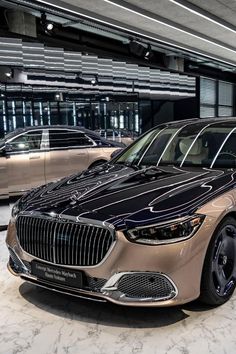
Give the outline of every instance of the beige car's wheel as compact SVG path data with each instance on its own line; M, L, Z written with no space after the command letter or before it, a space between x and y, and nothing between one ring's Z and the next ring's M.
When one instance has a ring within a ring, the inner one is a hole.
M216 231L211 241L207 252L202 275L201 290L200 300L205 303L216 306L225 303L230 298L234 291L236 284L236 220L231 217L226 217L223 221L216 230Z

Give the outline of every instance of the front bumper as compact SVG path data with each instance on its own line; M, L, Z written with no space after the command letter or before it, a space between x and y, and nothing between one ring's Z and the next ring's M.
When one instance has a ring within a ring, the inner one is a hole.
M173 244L153 246L136 244L128 241L121 231L117 232L117 238L115 246L104 261L96 266L90 267L80 267L62 266L65 268L77 270L81 270L85 279L83 287L77 288L67 286L43 279L38 278L31 273L31 261L41 261L33 257L22 249L18 240L14 223L9 224L6 242L10 252L10 260L8 264L8 268L12 274L22 277L23 279L40 286L56 291L80 297L103 301L110 301L117 304L132 306L171 306L185 303L197 298L200 293L200 288L201 276L206 250L213 231L212 227L213 223L211 218L206 217L203 224L197 232L191 239Z

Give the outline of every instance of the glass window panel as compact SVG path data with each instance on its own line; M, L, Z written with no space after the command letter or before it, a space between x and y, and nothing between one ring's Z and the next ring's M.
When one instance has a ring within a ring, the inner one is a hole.
M201 78L200 83L200 100L201 104L209 104L213 105L216 104L216 81L214 80L203 78Z
M219 106L218 110L219 116L228 116L228 117L233 115L233 107Z
M215 117L215 107L213 106L202 106L201 104L200 109L200 117L203 118L211 117Z
M221 166L231 167L235 167L236 165L236 133L234 132L232 132L229 136L225 143L221 149L214 164L214 167Z
M65 130L50 130L49 132L50 148L63 148L68 147L66 148L74 147L78 147L89 146L93 145L93 141L83 133L82 132L78 132Z
M10 143L13 152L14 151L18 151L35 150L39 150L40 148L42 136L42 131L32 131L34 132L29 132L18 137L12 140Z
M233 85L230 83L219 81L219 105L233 106Z

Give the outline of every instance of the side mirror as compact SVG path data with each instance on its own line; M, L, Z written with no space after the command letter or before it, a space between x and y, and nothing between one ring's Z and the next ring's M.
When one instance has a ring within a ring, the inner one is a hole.
M111 159L112 159L118 156L123 150L122 148L115 150L111 155Z
M6 142L4 149L6 154L7 153L8 153L12 152L13 148L11 144L7 143Z
M3 146L0 150L0 157L3 156L7 155L6 154L5 146L4 148Z
M7 156L12 150L12 145L10 144L5 144L5 146L3 146L0 150L0 156Z

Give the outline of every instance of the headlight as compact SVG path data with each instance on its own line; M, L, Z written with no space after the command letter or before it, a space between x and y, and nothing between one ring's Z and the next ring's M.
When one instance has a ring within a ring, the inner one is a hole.
M127 231L127 236L130 241L139 243L144 244L157 245L155 244L171 243L185 240L193 236L199 228L203 221L205 217L204 215L193 215L195 216L172 220L171 222L142 227Z
M20 211L19 200L13 205L12 209L11 214L12 219L14 220Z

